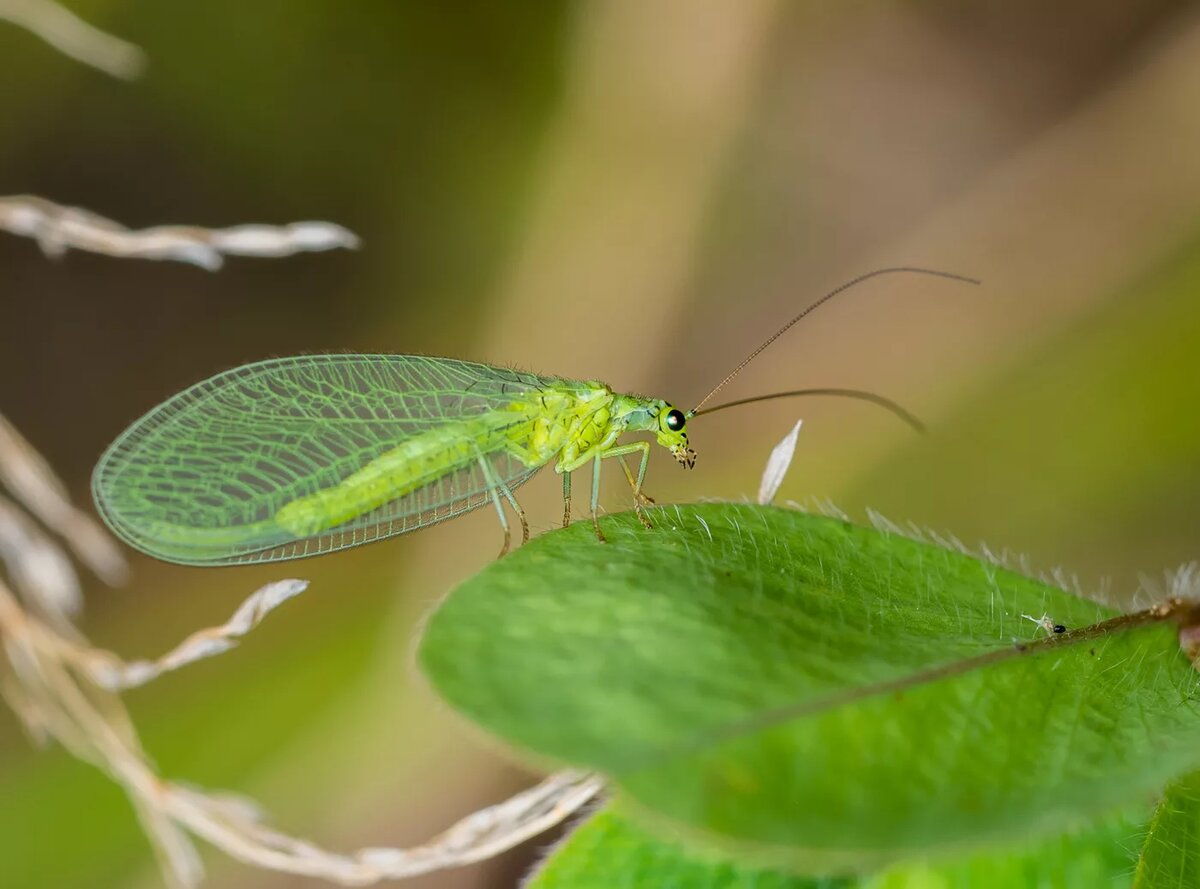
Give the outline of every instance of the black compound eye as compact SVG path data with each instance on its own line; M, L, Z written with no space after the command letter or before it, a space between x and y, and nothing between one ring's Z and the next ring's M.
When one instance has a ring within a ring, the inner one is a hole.
M673 431L680 431L685 425L686 419L683 413L677 409L673 409L666 414L665 421L667 428Z

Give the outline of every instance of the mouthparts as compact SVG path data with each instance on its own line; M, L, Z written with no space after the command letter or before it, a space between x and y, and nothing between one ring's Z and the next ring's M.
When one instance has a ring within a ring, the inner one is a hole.
M694 467L696 459L696 452L690 448L686 448L678 446L672 449L672 454L680 465L690 469Z

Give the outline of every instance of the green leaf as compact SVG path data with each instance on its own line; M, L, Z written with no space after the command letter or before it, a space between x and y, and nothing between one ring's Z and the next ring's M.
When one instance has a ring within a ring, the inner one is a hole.
M1145 818L1110 817L1097 825L1013 848L980 852L946 862L895 865L879 876L862 880L861 889L1013 889L1017 887L1038 887L1042 889L1128 889L1132 886L1139 842L1145 831Z
M619 810L609 806L580 826L555 850L530 881L526 889L659 889L668 885L696 889L1011 889L1018 886L1038 886L1047 889L1130 889L1144 818L1109 818L1100 824L1014 850L992 851L947 862L900 864L877 876L863 878L807 877L739 863L690 846L678 837L656 837Z
M1050 833L1135 801L1200 763L1200 716L1193 703L1200 677L1180 650L1171 614L1144 613L1089 627L1113 614L1099 605L967 555L900 536L788 510L727 503L655 510L652 532L626 513L605 520L606 546L584 524L543 535L460 586L431 618L418 657L428 677L446 699L481 725L529 752L606 772L641 812L809 872L867 869L966 845ZM1072 631L1051 638L1023 616L1045 613Z
M1171 784L1160 802L1150 826L1150 830L1137 869L1135 889L1189 889L1200 885L1200 772L1193 772Z
M553 853L526 885L526 889L661 889L675 886L690 889L853 889L859 882L852 878L812 878L744 865L710 855L706 856L673 840L654 837L628 818L610 807L597 813L573 832Z

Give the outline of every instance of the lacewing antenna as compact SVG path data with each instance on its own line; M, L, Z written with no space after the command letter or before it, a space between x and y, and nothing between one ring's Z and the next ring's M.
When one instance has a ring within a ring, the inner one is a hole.
M873 403L888 411L919 433L924 433L926 427L917 417L897 403L883 396L868 391L842 388L809 388L768 394L740 399L697 411L689 412L688 417L710 414L727 408L781 398L808 396L829 396L850 398Z
M863 274L835 288L797 314L747 356L689 412L689 416L699 415L704 404L733 379L753 360L789 329L810 313L839 294L869 279L887 274L902 273L912 273L944 278L976 285L982 283L977 279L953 273L920 267L900 266L879 269Z

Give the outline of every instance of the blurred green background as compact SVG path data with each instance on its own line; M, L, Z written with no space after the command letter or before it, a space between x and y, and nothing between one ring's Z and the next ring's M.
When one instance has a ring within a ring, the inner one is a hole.
M86 501L89 469L105 445L139 414L186 385L241 362L306 351L394 351L456 356L586 379L691 404L797 309L843 279L886 264L924 264L984 278L982 289L917 278L876 280L809 317L728 387L729 398L800 386L861 386L899 400L931 426L920 439L883 413L850 401L778 402L695 422L696 470L686 473L656 454L646 487L660 502L753 495L766 453L800 415L806 422L782 499L828 498L860 519L867 507L1079 575L1081 586L1127 603L1161 595L1164 573L1195 557L1200 518L1200 4L1173 0L974 3L598 2L495 4L72 0L72 10L145 48L151 63L140 81L117 82L58 55L28 33L0 23L0 194L34 193L136 225L335 220L364 238L360 252L233 260L221 271L74 253L53 263L28 240L0 234L0 407ZM410 667L418 621L453 584L493 558L501 534L485 511L416 535L317 560L259 568L198 571L134 558L134 582L119 591L92 585L83 629L97 642L132 657L156 655L196 628L221 621L263 581L299 575L313 584L233 652L132 692L127 700L164 775L254 796L284 829L338 849L416 843L534 778L435 700ZM0 886L151 887L161 882L127 801L104 777L58 750L33 751L9 714L0 712ZM546 845L546 837L488 863L410 882L417 887L513 887ZM256 871L210 853L211 886L316 886L316 882ZM558 522L558 481L548 473L522 491L535 531ZM625 482L610 472L607 508L627 508Z

